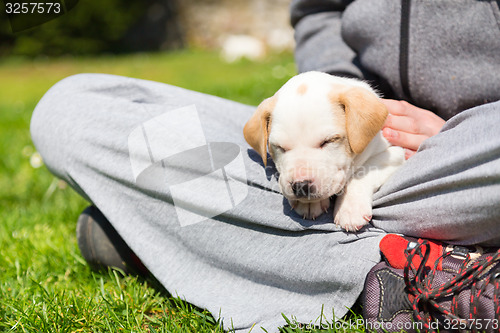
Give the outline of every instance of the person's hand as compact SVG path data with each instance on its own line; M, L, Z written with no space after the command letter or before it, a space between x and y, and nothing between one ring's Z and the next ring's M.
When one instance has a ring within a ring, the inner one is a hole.
M426 139L438 133L441 129L445 122L444 120L432 112L424 109L419 108L410 104L405 101L401 101L385 99L381 99L387 108L389 113L382 131L384 137L393 145L399 146L405 149L405 158L407 159L415 154L421 143Z

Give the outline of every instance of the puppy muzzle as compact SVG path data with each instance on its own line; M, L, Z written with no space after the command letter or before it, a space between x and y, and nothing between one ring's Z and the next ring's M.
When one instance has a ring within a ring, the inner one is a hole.
M317 187L312 181L308 180L303 180L305 181L297 181L292 183L291 186L292 191L294 195L298 198L304 198L311 199L311 196L314 196L317 192Z

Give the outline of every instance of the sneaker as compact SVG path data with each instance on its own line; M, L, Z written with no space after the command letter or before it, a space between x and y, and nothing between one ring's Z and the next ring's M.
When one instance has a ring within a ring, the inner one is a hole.
M429 240L408 238L390 234L384 237L379 245L385 260L376 265L369 273L365 282L363 297L363 313L366 329L381 332L438 332L464 331L491 332L498 331L500 327L500 250L492 249L473 248L449 245Z
M105 270L109 267L117 268L128 274L133 274L147 277L149 272L132 250L128 246L98 208L94 206L88 206L81 214L78 219L76 232L78 244L81 254L93 270Z

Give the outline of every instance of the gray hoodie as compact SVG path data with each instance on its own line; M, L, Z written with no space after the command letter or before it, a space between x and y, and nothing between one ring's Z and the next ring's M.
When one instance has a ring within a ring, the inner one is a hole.
M475 106L500 100L500 1L450 0L427 1L423 0L292 0L291 18L296 34L296 56L299 72L317 70L339 75L355 77L371 81L385 97L406 100L416 105L433 111L444 119L448 119L461 111Z

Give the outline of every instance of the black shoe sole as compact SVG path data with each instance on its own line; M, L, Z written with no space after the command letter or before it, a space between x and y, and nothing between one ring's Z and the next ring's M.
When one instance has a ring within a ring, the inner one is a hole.
M94 206L88 206L81 214L78 219L76 232L77 236L78 245L82 255L92 269L97 271L101 270L105 270L109 267L117 268L128 274L134 274L146 277L150 274L146 268L132 250L128 246L98 208Z

